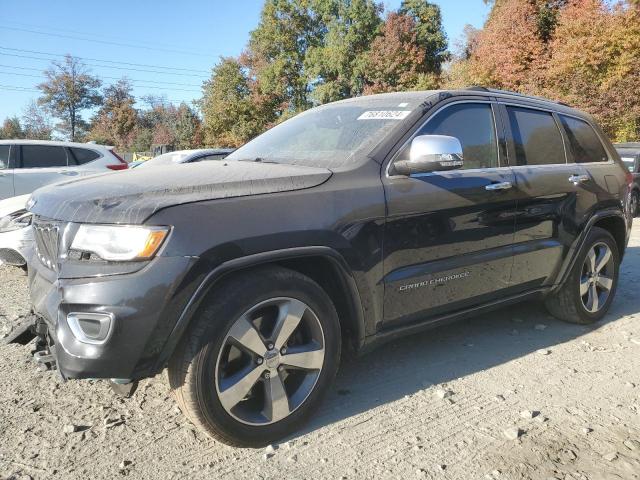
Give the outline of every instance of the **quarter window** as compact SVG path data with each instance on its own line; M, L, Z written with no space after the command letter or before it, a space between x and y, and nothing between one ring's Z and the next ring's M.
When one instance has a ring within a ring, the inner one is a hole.
M593 129L587 122L574 118L560 115L561 121L566 131L574 161L578 163L604 162L608 161L608 156L601 142Z
M464 169L493 168L498 167L498 156L494 117L491 105L480 103L464 103L450 106L441 111L434 116L418 131L416 135L444 135L458 138L463 148ZM407 145L398 159L408 158L410 145Z
M551 113L519 107L507 107L508 116L516 162L517 165L535 165L562 164L566 163L564 147L560 131Z
M8 145L0 145L0 170L9 168L9 164L10 146Z
M100 154L95 151L90 149L86 149L82 148L72 147L71 149L73 156L75 159L77 164L84 164L94 160L100 157Z
M21 145L22 157L21 168L41 168L67 166L67 158L65 150L63 147L43 145Z

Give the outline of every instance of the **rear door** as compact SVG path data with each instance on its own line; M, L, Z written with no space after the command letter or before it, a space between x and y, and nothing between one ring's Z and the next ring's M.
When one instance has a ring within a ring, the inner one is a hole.
M51 145L45 145L23 144L20 148L19 160L16 168L14 181L15 195L27 194L44 185L64 180L78 174L72 169L68 168L70 161L68 157L68 153L66 147Z
M509 154L515 174L518 203L516 219L512 281L515 287L523 291L542 287L553 282L590 208L595 202L594 195L589 191L593 184L591 177L581 164L567 162L570 147L559 117L551 111L524 104L502 104L501 109L507 131Z
M11 158L12 149L17 147L10 145L0 145L0 200L12 197L15 195L14 190L14 176Z
M402 321L422 321L428 318L499 298L509 291L516 202L514 191L515 180L513 172L507 165L504 154L502 129L496 119L493 103L487 101L457 101L446 106L428 118L414 135L438 134L457 137L463 146L464 169L408 176L382 175L388 210L384 240L384 322L391 323ZM400 150L392 161L402 160L407 155L410 139Z

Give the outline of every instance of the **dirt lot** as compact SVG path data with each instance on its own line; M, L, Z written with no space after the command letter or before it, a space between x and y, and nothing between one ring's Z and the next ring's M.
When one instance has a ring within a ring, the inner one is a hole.
M552 319L538 304L517 306L392 343L360 359L343 364L336 384L313 422L295 436L274 446L275 451L235 449L216 443L194 429L179 413L161 377L143 382L133 399L117 399L104 382L85 381L59 382L54 373L38 371L29 356L30 347L0 346L0 478L9 478L221 478L324 478L545 479L640 479L640 227L638 223L624 262L617 298L605 321L594 327L571 326ZM24 276L18 271L1 267L0 338L4 337L27 308Z

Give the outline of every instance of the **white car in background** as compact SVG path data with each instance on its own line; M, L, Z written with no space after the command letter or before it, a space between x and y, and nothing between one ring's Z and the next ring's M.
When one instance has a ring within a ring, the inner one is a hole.
M26 211L26 204L31 194L27 194L0 201L0 264L4 264L25 267L32 254L34 245L34 239L31 224L31 213Z
M120 170L128 168L128 164L113 151L113 147L89 143L81 143L15 139L17 140L0 140L0 200L12 197L30 193L42 186L78 176L99 173L110 170Z

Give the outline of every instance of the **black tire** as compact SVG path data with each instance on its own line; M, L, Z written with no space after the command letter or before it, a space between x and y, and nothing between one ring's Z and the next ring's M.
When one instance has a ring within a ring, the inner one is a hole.
M640 192L637 190L633 190L631 193L631 200L630 204L631 209L631 213L633 217L637 217L639 213L640 207Z
M232 446L247 447L260 447L282 438L299 429L315 411L334 379L340 361L341 339L338 316L331 300L322 288L311 279L295 271L277 267L263 267L231 276L206 299L206 303L201 307L168 365L168 378L171 390L182 412L198 427L215 439ZM250 425L242 422L230 415L221 402L217 392L216 373L217 363L227 334L238 319L255 305L276 297L289 297L305 303L312 311L320 322L324 338L324 362L313 388L306 398L289 416L268 425Z
M616 241L608 231L594 226L589 233L582 249L578 255L570 273L561 287L545 299L545 304L549 312L558 319L572 323L585 325L597 322L606 314L615 296L619 273L620 257ZM612 284L605 302L596 312L589 311L583 302L583 298L580 294L580 283L583 276L583 267L588 254L595 245L605 244L611 251Z

